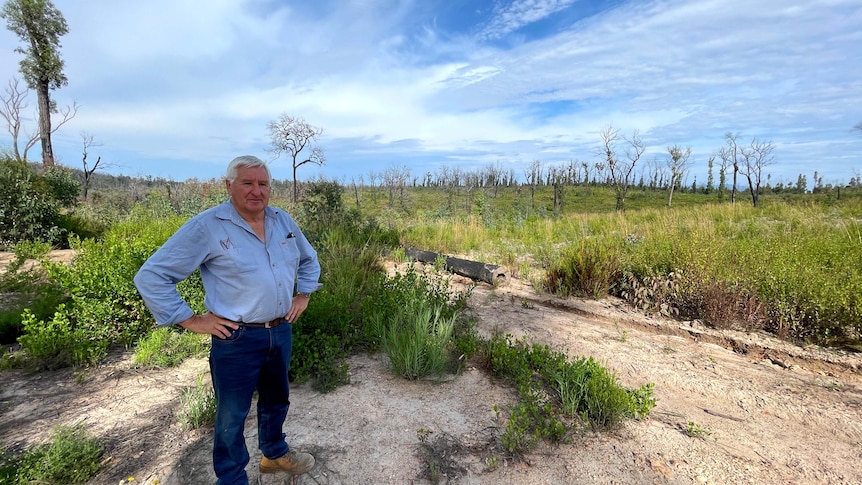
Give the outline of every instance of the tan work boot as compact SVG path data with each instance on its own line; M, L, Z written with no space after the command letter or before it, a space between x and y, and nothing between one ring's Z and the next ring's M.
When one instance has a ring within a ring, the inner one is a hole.
M297 475L309 472L313 467L315 463L315 459L311 454L305 453L300 453L293 451L289 451L288 453L276 459L272 459L262 456L259 468L261 473L267 473L286 472L293 475Z

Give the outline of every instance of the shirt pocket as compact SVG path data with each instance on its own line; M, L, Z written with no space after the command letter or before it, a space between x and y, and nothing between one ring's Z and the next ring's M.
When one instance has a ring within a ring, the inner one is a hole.
M247 273L255 271L257 268L257 261L253 254L248 250L234 247L227 250L227 254L237 273Z
M294 268L297 266L300 258L300 252L296 242L296 237L288 238L281 240L279 246L281 255L287 265Z

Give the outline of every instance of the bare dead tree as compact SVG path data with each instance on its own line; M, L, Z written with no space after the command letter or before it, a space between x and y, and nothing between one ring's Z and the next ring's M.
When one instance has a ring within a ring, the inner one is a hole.
M609 174L608 181L616 196L616 211L623 211L625 207L625 199L630 186L633 169L646 149L636 129L630 138L620 135L619 130L609 126L600 131L601 145L601 153L604 163ZM619 155L619 145L625 141L624 157Z
M737 175L739 171L739 162L740 148L737 141L740 135L729 132L726 132L725 137L725 146L720 149L719 154L723 161L723 166L733 169L731 196L731 203L734 204L737 190Z
M553 212L555 216L559 216L561 214L563 207L564 195L565 187L570 180L569 177L570 173L566 166L553 166L548 168L548 185L553 186Z
M98 156L96 161L90 166L88 162L89 150L94 147L99 147L103 146L103 142L96 142L93 135L87 132L81 132L81 136L83 144L82 155L83 174L84 180L82 191L82 196L85 200L87 198L92 176L97 170L103 170L109 167L118 166L114 163L107 163L102 160L101 156Z
M30 89L20 87L18 78L13 78L8 82L3 94L0 94L0 114L6 123L7 131L12 138L12 153L16 160L26 162L28 152L41 138L39 131L28 132L24 125L23 113L28 107L26 100ZM55 132L75 116L79 107L76 102L71 105L58 109L54 105L52 113L59 114L61 118L52 123L51 134ZM24 141L21 149L20 141ZM35 118L38 119L38 113Z
M530 190L531 209L535 211L535 194L536 186L541 182L542 176L542 164L540 160L534 160L525 170L525 178Z
M774 163L774 159L773 152L775 147L771 141L766 142L758 140L754 137L749 145L740 148L740 173L746 177L751 195L753 206L757 208L759 201L759 194L761 186L764 166L765 167Z
M293 184L293 202L296 203L298 198L297 170L300 166L310 163L320 166L324 164L326 160L323 150L317 145L319 137L323 132L322 128L313 126L301 118L292 117L283 113L277 120L270 121L267 125L269 131L271 146L269 150L277 158L286 153L292 158ZM307 148L309 148L309 156L303 159L300 155Z
M26 160L26 153L35 143L39 139L38 136L30 137L29 143L26 143L23 151L25 157L22 157L18 142L22 126L21 119L21 112L29 106L26 103L27 90L21 90L19 87L19 82L17 78L13 78L8 83L0 100L3 104L0 107L0 114L4 119L7 125L7 130L12 138L12 148L15 159L19 161Z
M673 145L668 147L669 158L667 160L667 166L671 174L668 202L668 207L671 207L673 194L676 185L680 183L683 176L688 167L691 151L690 147L683 148L677 145Z
M355 176L351 178L351 185L353 189L354 194L355 202L357 209L360 208L360 200L359 187L364 186L363 177L362 175L359 175L357 179Z
M405 188L410 177L410 173L409 169L405 164L399 167L393 165L385 170L383 174L383 182L389 190L389 207L394 209L395 203L396 193L398 193L399 202L402 207L406 206L405 192Z

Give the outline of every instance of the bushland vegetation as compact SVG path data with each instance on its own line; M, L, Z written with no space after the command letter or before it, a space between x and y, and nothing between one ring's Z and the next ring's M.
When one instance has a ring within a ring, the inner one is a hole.
M325 393L349 381L345 357L357 352L385 352L394 372L408 379L458 372L470 360L518 388L520 402L512 411L501 443L507 453L522 453L540 440L562 441L580 428L609 428L624 419L644 417L655 404L650 383L635 389L624 389L610 372L589 358L570 358L552 349L500 335L486 341L477 336L463 310L471 290L452 291L444 272L424 272L402 257L401 247L415 247L505 265L513 276L531 280L537 291L592 298L615 294L644 310L682 319L698 319L716 327L769 331L794 341L859 348L862 277L857 269L862 260L862 192L854 185L810 191L765 187L758 206L729 201L724 190L675 187L673 208L667 207L668 187L638 183L629 188L624 211L617 210L617 192L605 183L546 178L525 186L508 177L497 183L408 183L404 177L394 177L379 185L316 180L299 184L299 203L292 203L293 184L275 180L272 204L290 209L321 254L323 284L295 329L295 361L290 376ZM156 329L131 280L140 265L190 216L225 199L221 182L94 177L87 199L73 197L80 175L70 171L53 174L4 160L1 174L26 197L3 197L3 216L32 225L30 230L4 234L2 244L16 256L9 270L0 277L0 291L4 294L0 333L5 347L0 366L40 369L98 364L112 349L132 349L141 367L170 366L206 351L207 339L175 328ZM200 382L186 394L188 426L205 424L213 405L209 389ZM197 311L203 311L203 288L195 274L178 288ZM43 258L50 248L70 247L77 253L71 266ZM383 254L397 263L395 273L384 271ZM41 266L24 270L27 259L41 259ZM7 463L32 463L16 454ZM42 213L42 219L26 219L34 211ZM554 399L535 401L540 394Z

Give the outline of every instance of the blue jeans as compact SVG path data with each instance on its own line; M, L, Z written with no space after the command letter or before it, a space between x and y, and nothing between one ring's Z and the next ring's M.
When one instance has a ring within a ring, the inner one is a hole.
M218 478L217 485L245 485L249 482L244 468L250 460L244 437L244 423L249 413L254 392L258 390L258 429L259 447L264 456L276 459L289 451L282 428L289 409L289 389L288 372L292 349L292 324L284 322L279 326L269 329L262 328L240 327L224 340L213 336L210 357L210 367L217 404L215 423L213 455L213 467Z

